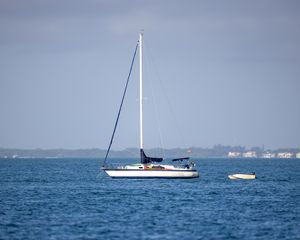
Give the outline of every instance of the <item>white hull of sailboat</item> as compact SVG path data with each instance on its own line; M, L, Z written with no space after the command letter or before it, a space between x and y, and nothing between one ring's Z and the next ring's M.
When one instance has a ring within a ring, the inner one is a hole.
M110 177L117 178L198 178L199 176L197 170L144 170L114 169L104 169L104 170Z

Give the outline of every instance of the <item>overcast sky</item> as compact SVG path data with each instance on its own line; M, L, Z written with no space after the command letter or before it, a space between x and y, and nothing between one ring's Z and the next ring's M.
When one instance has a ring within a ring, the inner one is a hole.
M21 148L107 148L139 32L144 29L145 45L145 148L160 147L170 148L195 146L210 147L215 144L253 146L260 146L264 144L266 148L291 147L300 147L300 1L278 0L230 1L175 1L149 1L51 0L0 0L0 147ZM138 91L138 65L134 69L113 149L139 146Z

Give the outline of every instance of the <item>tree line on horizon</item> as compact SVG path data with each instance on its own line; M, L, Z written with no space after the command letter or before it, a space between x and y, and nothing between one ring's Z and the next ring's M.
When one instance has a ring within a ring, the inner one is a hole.
M159 148L145 149L146 155L157 156L163 156L164 158L185 157L185 156L192 157L227 157L229 152L238 152L255 151L259 155L265 152L275 153L284 152L290 152L294 154L300 152L300 148L281 148L274 150L267 149L266 151L263 147L253 147L248 149L243 146L227 146L219 144L214 146L211 148L194 147L186 148L179 148L165 149ZM0 157L3 158L32 158L78 158L82 157L87 158L102 158L106 155L106 150L93 148L91 149L73 149L75 150L67 149L18 149L0 148ZM123 150L111 150L109 156L109 157L138 158L139 156L139 148L128 148Z

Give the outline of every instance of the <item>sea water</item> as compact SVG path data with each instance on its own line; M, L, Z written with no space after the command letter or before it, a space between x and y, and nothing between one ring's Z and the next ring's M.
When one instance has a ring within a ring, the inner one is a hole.
M198 179L150 179L137 180L129 179L112 179L100 171L101 160L95 159L0 159L0 239L162 239L300 239L300 159L197 159L196 162L200 175ZM256 172L257 180L230 180L226 177L231 173ZM129 160L115 159L115 162L130 162Z

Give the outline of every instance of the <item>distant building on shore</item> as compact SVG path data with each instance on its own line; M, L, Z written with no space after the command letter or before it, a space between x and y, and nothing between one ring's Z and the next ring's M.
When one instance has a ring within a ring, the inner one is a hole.
M300 158L300 152L299 152L297 153L296 154L296 158Z
M262 158L275 158L276 156L276 154L274 153L266 152L262 154Z
M279 158L292 158L293 157L293 153L287 152L281 152L283 153L278 153L277 156Z
M241 157L242 153L241 155L241 152L228 152L228 157Z
M242 156L246 158L256 158L257 156L256 152L254 151L248 151L244 153L243 154Z

